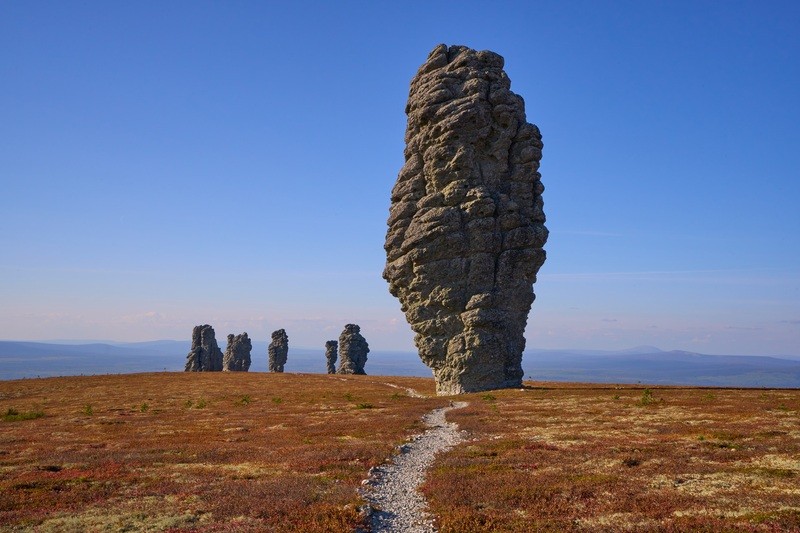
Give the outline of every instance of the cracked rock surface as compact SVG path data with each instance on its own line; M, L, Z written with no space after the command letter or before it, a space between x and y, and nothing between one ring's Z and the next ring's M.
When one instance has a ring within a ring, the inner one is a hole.
M252 344L246 332L239 335L229 334L227 338L228 344L223 359L223 371L248 371L251 364L251 356Z
M268 347L268 366L270 372L284 372L284 365L286 364L288 356L288 336L283 328L275 331L271 335L271 341Z
M385 247L387 260L383 276L388 282L390 291L397 298L414 333L420 357L433 371L439 394L451 394L520 386L523 375L521 363L527 317L534 299L533 284L545 257L544 245L548 237L542 199L543 188L538 170L543 146L538 128L526 120L523 99L511 91L502 56L489 51L476 51L466 47L438 45L412 79L407 107L405 161L392 192Z
M207 325L198 325L193 328L191 349L187 356L187 360L185 366L185 371L221 371L223 367L223 355L216 342L213 326Z

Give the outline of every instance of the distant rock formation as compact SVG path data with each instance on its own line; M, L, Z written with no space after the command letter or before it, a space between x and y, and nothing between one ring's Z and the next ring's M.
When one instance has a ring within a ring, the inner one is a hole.
M223 359L223 371L248 371L251 364L251 356L252 344L246 332L238 335L229 334L227 338L228 344Z
M325 353L327 364L327 374L336 374L336 364L338 356L338 342L335 340L330 340L325 343L325 347L326 351Z
M543 146L538 128L526 120L523 99L511 91L502 56L489 51L476 51L466 47L439 45L432 51L411 82L407 107L405 161L392 192L385 248L388 260L383 274L393 295L397 297L413 332L421 360L433 370L439 395L521 386L525 327L534 296L532 285L545 258L544 245L548 237L542 199L543 188L538 170Z
M272 340L268 347L269 365L269 372L284 372L284 365L286 364L288 356L288 336L283 328L273 332L271 335Z
M185 371L199 372L200 371L221 371L223 366L223 355L217 344L213 327L207 324L193 327L191 351L188 353L185 367Z
M360 333L360 326L353 324L347 324L339 338L340 364L337 374L366 374L364 369L367 359L369 348L367 341Z

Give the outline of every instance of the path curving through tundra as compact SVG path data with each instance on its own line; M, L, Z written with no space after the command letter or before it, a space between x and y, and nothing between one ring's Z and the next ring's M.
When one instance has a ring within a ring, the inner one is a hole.
M401 389L405 390L408 396L418 398L425 398L428 396L419 393L416 389L409 387L402 387L398 385L391 383L385 382L381 382L381 384L397 389Z
M427 504L418 489L424 480L426 472L433 462L436 454L446 451L464 440L464 436L456 424L446 421L446 411L465 407L467 402L451 402L450 406L433 410L423 417L423 422L428 426L427 430L399 448L399 454L395 456L392 462L373 468L368 479L363 482L362 496L370 504L371 512L370 517L372 532L393 533L427 533L436 531L432 517L427 511Z

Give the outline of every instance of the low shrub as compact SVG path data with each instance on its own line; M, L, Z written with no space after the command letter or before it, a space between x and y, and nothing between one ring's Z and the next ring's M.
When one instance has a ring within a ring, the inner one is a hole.
M7 422L30 420L36 419L44 416L44 413L40 410L31 411L27 412L20 412L13 408L9 408L3 416L3 420Z

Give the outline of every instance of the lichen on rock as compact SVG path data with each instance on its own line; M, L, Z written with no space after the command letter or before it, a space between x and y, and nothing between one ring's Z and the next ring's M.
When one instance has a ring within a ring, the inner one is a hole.
M385 247L388 259L383 275L392 294L397 297L413 332L420 357L432 370L440 395L520 386L523 374L521 363L527 317L534 299L533 284L545 257L544 245L547 239L539 167L543 145L538 127L526 121L523 99L511 91L502 56L489 51L476 51L466 47L438 45L412 79L407 107L405 161L392 192Z
M223 355L217 344L213 327L207 324L195 326L193 329L191 349L186 358L185 371L191 371L195 372L204 371L221 371L223 367Z
M270 372L284 372L284 365L286 364L288 356L288 336L283 328L275 331L271 335L271 342L268 347L268 364Z
M360 333L360 326L353 324L347 324L344 329L339 338L339 347L340 365L337 372L339 374L366 374L365 369L369 347L367 341Z
M228 344L223 359L223 371L248 371L251 364L251 356L252 344L246 332L239 335L229 334L227 338Z

